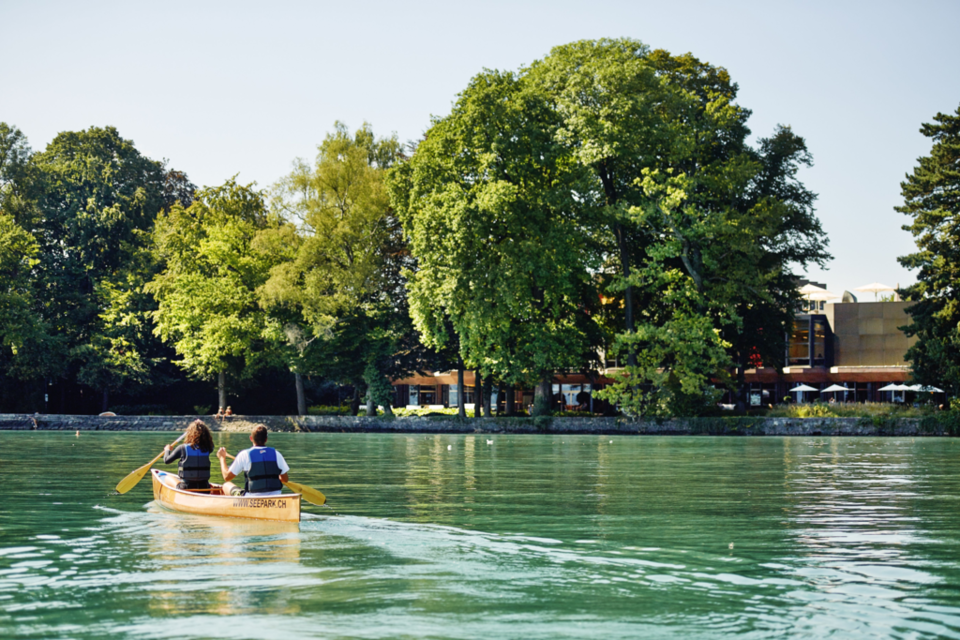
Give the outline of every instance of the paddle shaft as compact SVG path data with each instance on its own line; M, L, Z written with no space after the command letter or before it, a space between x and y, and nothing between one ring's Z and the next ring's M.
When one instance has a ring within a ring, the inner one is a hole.
M150 468L164 455L165 451L160 451L162 452L147 464L137 469L129 474L124 479L120 481L116 487L116 491L121 494L126 493L141 480ZM171 446L175 445L186 436L186 431L175 440Z

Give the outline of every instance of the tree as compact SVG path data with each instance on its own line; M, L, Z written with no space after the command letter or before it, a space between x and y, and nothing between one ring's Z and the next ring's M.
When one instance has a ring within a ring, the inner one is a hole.
M30 282L30 271L36 263L37 243L29 233L16 224L12 216L0 212L0 343L15 356L30 339L38 324L32 313L34 307Z
M154 315L157 335L173 346L180 358L177 364L193 377L205 379L217 376L219 405L226 406L226 374L230 373L240 378L252 376L256 371L278 361L277 347L268 335L267 318L260 305L258 290L266 281L276 258L253 247L257 234L266 229L279 227L280 223L268 215L263 195L251 186L241 186L232 179L221 186L198 191L192 204L185 208L178 202L158 217L153 234L154 247L161 269L146 289L157 299L158 307Z
M903 329L908 336L916 336L917 340L905 356L911 363L913 377L918 383L945 387L952 395L960 394L960 298L957 291L960 280L960 160L960 106L957 111L951 114L938 113L931 123L924 123L919 131L934 142L930 154L918 159L918 164L900 185L905 204L895 209L913 218L912 223L902 228L913 233L918 251L898 259L900 263L911 270L918 270L917 282L901 291L905 299L914 303L907 308L912 322Z
M131 278L127 266L140 263L137 257L146 244L145 234L166 199L164 166L141 155L131 141L123 139L114 128L91 128L85 131L60 133L42 153L32 154L22 134L14 128L0 124L0 208L37 241L36 263L31 267L32 314L40 326L47 327L46 336L36 332L31 348L21 348L17 376L64 378L66 384L86 383L104 391L142 380L143 368L130 367L131 343L112 343L111 301L106 292L120 288Z
M409 296L414 323L426 344L440 350L449 344L451 325L463 361L483 374L513 385L532 381L538 384L539 409L545 412L552 372L581 366L592 357L598 334L589 314L596 298L592 296L591 242L583 216L589 211L577 203L576 195L584 190L585 175L556 140L558 121L555 111L539 91L514 74L488 71L474 77L448 116L435 121L409 162L400 165L392 181L393 199L418 265L410 277Z
M31 226L35 213L35 182L32 175L31 159L33 154L26 137L19 129L6 123L0 122L0 211L12 217L13 221L27 229Z
M613 268L622 279L624 332L635 332L635 313L646 303L636 299L631 272L646 243L638 236L628 213L630 207L643 204L644 194L637 181L643 169L657 167L662 158L671 156L672 132L664 126L661 114L672 97L657 78L654 68L648 62L649 48L639 41L628 39L602 39L595 41L581 41L555 47L546 58L533 64L525 75L535 85L539 87L560 119L554 138L566 148L576 162L593 173L593 185L578 195L583 203L597 209L598 236L607 235L606 257L617 265ZM627 359L630 365L636 365L636 352L628 348Z
M283 315L312 348L326 356L309 358L320 370L303 368L309 361L299 356L289 363L296 376L312 372L367 387L368 413L375 413L377 403L391 411L386 375L399 374L421 349L412 348L403 359L396 357L405 333L410 333L406 318L406 299L401 272L409 257L383 181L386 172L400 156L400 146L395 137L377 138L367 123L353 134L339 122L319 146L314 165L298 160L292 173L276 186L274 205L291 224L278 233L283 233L291 255L271 270L270 278L260 290L262 302L275 315Z

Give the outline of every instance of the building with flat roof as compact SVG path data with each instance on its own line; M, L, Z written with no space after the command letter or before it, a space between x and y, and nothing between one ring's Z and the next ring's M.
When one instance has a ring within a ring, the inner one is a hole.
M904 355L917 338L908 338L900 328L912 322L906 310L909 303L900 301L825 303L822 309L806 310L797 314L793 332L786 341L786 366L780 371L773 368L761 368L747 371L746 376L753 404L773 404L782 401L796 385L804 384L819 390L835 384L851 389L850 393L839 392L836 399L861 402L891 400L890 393L878 390L892 383L905 383L910 378L910 366ZM818 392L808 392L807 399L818 397ZM761 399L759 403L755 400L758 392Z

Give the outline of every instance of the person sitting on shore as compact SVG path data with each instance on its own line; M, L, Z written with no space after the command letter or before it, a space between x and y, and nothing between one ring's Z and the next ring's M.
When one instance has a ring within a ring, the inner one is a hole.
M225 417L231 417L233 414L232 410L230 406L227 406L227 407L223 415Z
M187 490L209 489L210 469L210 461L209 457L214 448L211 431L202 420L195 420L188 428L183 443L173 449L169 444L164 447L164 465L179 461L178 473L180 481L176 488Z
M264 425L257 425L250 435L250 440L254 446L249 449L239 452L228 469L226 462L227 451L222 446L217 452L224 480L223 491L224 495L251 495L259 497L280 495L284 483L288 482L289 467L280 453L274 449L266 446L268 430ZM243 472L246 479L244 489L239 488L230 481Z
M219 406L217 413L214 416L218 421L222 420L225 414L224 415L224 410L223 406Z

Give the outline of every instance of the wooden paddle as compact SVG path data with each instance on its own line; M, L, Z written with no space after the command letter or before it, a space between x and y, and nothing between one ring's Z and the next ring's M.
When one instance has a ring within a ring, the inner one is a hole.
M308 502L317 506L322 506L326 503L326 498L324 494L318 490L312 488L295 482L285 482L284 485L292 491L299 494ZM226 452L227 457L233 460L235 457Z
M135 470L118 483L115 490L120 494L124 494L134 487L144 476L149 470L164 454L163 450L158 456L145 465ZM175 445L187 435L184 431L174 442L171 446Z

